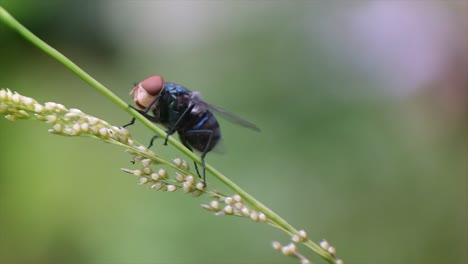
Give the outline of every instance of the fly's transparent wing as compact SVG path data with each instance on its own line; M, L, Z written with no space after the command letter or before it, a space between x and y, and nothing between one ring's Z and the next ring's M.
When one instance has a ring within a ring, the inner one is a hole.
M227 111L221 108L207 103L203 101L199 93L197 92L192 92L191 98L192 98L193 103L201 107L203 107L216 113L221 117L231 122L250 129L260 132L260 129L254 124L233 113Z

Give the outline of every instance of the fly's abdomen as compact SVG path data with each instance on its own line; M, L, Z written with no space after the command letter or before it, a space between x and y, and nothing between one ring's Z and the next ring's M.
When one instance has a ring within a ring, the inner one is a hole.
M208 152L212 150L216 145L219 141L221 137L221 133L219 125L214 115L211 112L207 111L202 115L198 116L193 116L189 126L185 127L185 129L179 132L180 138L193 148L201 152Z

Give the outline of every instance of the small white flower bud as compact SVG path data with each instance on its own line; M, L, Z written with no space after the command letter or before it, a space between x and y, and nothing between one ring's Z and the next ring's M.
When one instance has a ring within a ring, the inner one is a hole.
M307 238L307 234L305 230L300 230L299 229L298 234L303 240L306 240Z
M184 192L186 192L187 193L192 191L193 189L193 184L189 182L186 182L186 181L182 183Z
M328 250L330 246L331 245L327 242L329 241L323 240L321 241L320 242L320 247L323 249L328 251Z
M22 96L24 97L21 98L22 103L27 106L29 106L33 104L34 102L35 101L31 98Z
M80 110L75 108L72 108L68 111L70 112L78 115L82 115L84 113Z
M102 127L104 128L100 128L99 130L99 134L103 137L105 138L109 137L108 130L109 129Z
M152 159L144 159L142 160L141 161L141 165L144 167L146 167L150 165L152 161L150 160Z
M167 185L167 191L172 192L173 192L178 188L174 185Z
M290 243L288 246L291 252L296 253L297 252L297 248L295 244L294 243Z
M67 110L64 105L60 104L56 104L56 111L67 111Z
M76 130L75 132L72 128L68 127L66 127L63 129L63 133L67 135L72 136L76 135Z
M293 255L293 253L290 248L289 245L285 245L287 246L283 246L281 249L282 253L287 256L289 256Z
M142 178L139 178L139 184L142 185L147 183L148 182L148 178L144 177L140 177Z
M35 105L34 103L34 111L37 113L41 113L44 109L45 108L41 105L36 103Z
M147 175L153 174L152 173L152 172L151 168L147 167L144 167L143 169L143 173Z
M147 148L144 146L138 146L137 149L142 152L146 152Z
M213 208L208 205L204 204L201 204L201 206L204 210L205 209L209 211L214 211Z
M188 175L185 177L185 181L190 183L194 183L194 177L192 175Z
M53 126L53 130L58 133L62 132L62 126L60 124L56 124Z
M163 169L159 169L158 172L158 173L161 177L162 178L168 178L168 176L167 171Z
M248 208L247 207L243 207L241 210L241 213L245 216L250 216L250 212Z
M228 205L224 207L224 212L229 215L230 215L232 214L234 210L233 209L230 205Z
M280 242L276 241L273 241L272 243L272 247L276 250L278 251L281 250L281 246Z
M78 123L74 123L76 124L73 124L72 128L77 134L81 132L81 125Z
M267 220L267 219L266 215L260 212L258 215L259 221L262 222L266 222Z
M214 200L210 202L210 206L215 209L218 210L220 209L220 205L218 201Z
M195 197L197 197L203 194L203 192L199 190L196 190L192 192L192 196Z
M332 256L336 255L336 249L332 246L330 246L327 251L332 255L334 255Z
M44 118L46 118L46 122L49 123L54 123L57 119L58 118L54 115L48 115Z
M179 182L181 183L185 181L185 180L184 176L177 172L176 173L175 179Z
M233 204L234 203L234 199L231 197L226 197L224 201L226 204Z
M152 189L160 190L164 185L164 184L160 182L157 182L151 186L151 190Z
M134 170L133 173L135 176L142 176L143 175L142 171L138 170Z
M189 169L188 168L188 165L186 161L184 160L182 160L182 163L180 167L185 170Z
M344 261L340 259L338 259L334 262L337 264L344 264Z
M95 135L99 135L99 127L95 126L91 126L90 129L91 133Z
M204 183L200 182L199 181L196 185L196 188L199 190L204 190L205 186Z
M217 212L213 215L218 216L223 216L227 214L223 211L218 211L220 212Z
M11 114L7 115L6 114L5 118L10 121L14 121L18 119L17 118L15 115L9 115Z
M311 263L308 259L304 258L301 258L301 264L310 264Z
M45 106L45 110L50 111L54 110L55 109L57 104L53 102L47 102L43 105Z
M178 167L180 167L182 163L182 160L179 158L175 158L174 160L173 158L173 163Z
M241 209L245 207L244 206L242 203L238 202L234 204L234 207L239 210L243 210Z
M81 126L80 127L81 131L86 132L88 132L89 128L89 127L88 123L83 123L79 125Z
M239 203L243 202L242 201L242 197L240 195L236 194L232 196L235 201Z
M1 90L0 91L0 100L5 100L7 96L7 94L5 90L3 89Z
M252 220L257 222L259 220L257 212L253 211L250 213L250 217Z
M99 121L99 119L94 117L88 117L88 123L91 125L96 125Z
M19 104L20 103L21 97L19 94L15 93L11 96L10 100L14 103L17 104Z
M298 236L300 235L293 235L291 238L293 242L298 243L302 242L301 241L301 237Z
M161 177L160 176L160 175L156 173L152 173L150 176L152 180L157 181L159 181Z

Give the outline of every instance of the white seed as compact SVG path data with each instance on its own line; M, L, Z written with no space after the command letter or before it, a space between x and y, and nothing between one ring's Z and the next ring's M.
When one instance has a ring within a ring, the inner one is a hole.
M185 181L187 182L194 183L194 177L192 175L188 175L185 177Z
M99 129L99 133L102 137L106 138L109 137L107 128L103 128L105 127Z
M214 211L213 208L208 205L204 204L201 204L201 206L204 210L205 209L209 211Z
M36 103L35 105L34 103L34 111L37 113L41 113L44 109L45 108L41 105Z
M205 187L204 183L200 182L199 181L196 185L196 188L199 190L204 190L205 188Z
M11 96L11 99L10 99L13 103L18 104L20 103L21 97L19 94L15 93Z
M177 172L176 173L175 179L179 182L181 183L185 181L185 180L184 176Z
M145 184L149 181L148 178L144 177L140 177L142 178L139 178L139 183L140 185Z
M241 210L241 213L245 216L250 216L250 212L248 208L247 207L243 207Z
M260 212L258 215L259 221L262 222L266 222L267 218L266 215Z
M130 174L133 174L135 172L133 170L125 168L121 168L122 171Z
M224 212L229 215L231 215L233 212L233 208L229 205L228 205L224 207Z
M298 234L303 240L306 240L307 238L307 234L305 230L300 230L299 229Z
M181 167L179 166L183 163L182 162L180 158L175 158L174 160L173 158L173 162L177 167Z
M24 97L20 98L23 100L21 100L24 105L28 106L32 105L35 101L31 98L22 96Z
M293 235L291 239L292 239L292 241L296 243L300 243L301 241L301 237L300 237L297 235Z
M142 152L146 152L147 148L144 146L138 146L138 148L137 149Z
M186 169L184 170L188 169L188 165L186 161L184 160L182 160L182 163L180 167L183 169Z
M53 126L53 130L58 133L62 132L62 126L60 124L56 124Z
M96 125L99 121L99 119L94 117L88 117L88 123L92 125Z
M210 206L215 209L218 210L220 209L220 206L218 201L214 200L210 202Z
M242 197L240 195L236 194L232 196L235 201L239 203L243 202L242 201Z
M63 131L63 133L68 135L72 136L76 135L76 130L75 132L72 128L68 127L65 127Z
M46 122L49 123L54 123L57 119L58 118L54 115L48 115L44 118L46 118Z
M0 91L0 98L2 101L6 99L7 95L6 91L3 89L1 90Z
M290 243L288 246L291 252L296 253L297 252L297 248L295 244L294 243Z
M289 256L293 254L290 249L288 245L284 246L281 248L282 253L287 256Z
M195 197L197 197L203 194L203 192L199 190L196 190L192 192L192 196Z
M130 138L127 139L127 144L132 146L133 144L134 146L134 141Z
M331 245L327 242L329 241L323 240L321 241L320 242L320 247L326 250L328 250L330 246Z
M310 264L311 262L307 259L303 257L302 259L301 257L301 264Z
M178 188L174 185L167 185L167 191L172 192L173 192Z
M53 102L47 102L44 104L45 110L50 111L54 110L55 109L57 104Z
M186 192L187 193L192 191L193 189L193 184L189 182L184 182L182 183L184 192Z
M90 129L91 133L95 135L99 135L99 127L95 126L91 126Z
M334 262L337 264L344 264L344 261L340 259L338 259Z
M253 211L250 213L250 218L255 221L257 222L259 220L257 212Z
M272 242L272 246L275 250L279 250L277 251L281 250L281 246L280 242L276 241L274 241Z
M82 132L81 131L81 125L79 123L75 123L76 124L73 124L72 128L74 128L72 129L78 133Z
M159 181L161 177L160 178L159 174L155 173L153 173L150 175L151 179L153 179L155 181Z
M10 121L15 121L17 118L17 116L9 114L10 115L6 115L5 118Z
M160 190L164 185L164 184L160 182L157 182L150 187L152 189Z
M67 113L64 115L64 119L66 120L70 120L76 117L76 114L72 113Z
M146 167L150 165L151 163L151 159L145 159L141 160L141 165L144 167Z
M64 105L60 104L56 104L56 111L67 111L67 110Z
M88 132L89 128L89 124L87 123L83 123L79 126L81 127L81 131L86 132Z
M234 204L234 207L239 210L243 210L241 209L245 207L244 206L242 203L238 202Z
M162 178L168 178L168 176L167 171L163 169L159 169L158 172L158 173L161 177Z
M234 199L231 197L226 197L224 201L226 204L233 204L234 203Z
M69 111L69 112L81 115L82 114L84 113L80 110L75 108L71 108Z
M148 175L152 174L152 172L151 168L147 167L144 167L143 170L144 174Z
M218 216L223 216L227 214L223 211L218 211L220 212L217 212L213 215Z
M143 172L142 174L142 171L138 170L134 170L133 173L135 176L142 176Z
M331 245L328 249L328 252L332 255L334 256L336 253L336 249L332 246Z

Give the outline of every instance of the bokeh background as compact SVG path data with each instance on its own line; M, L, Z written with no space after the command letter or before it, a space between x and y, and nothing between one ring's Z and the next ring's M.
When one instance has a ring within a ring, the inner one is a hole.
M467 153L468 89L467 24L468 6L466 1L164 1L99 0L95 1L20 1L2 1L4 6L27 27L130 103L129 91L135 83L153 73L201 92L206 100L238 114L257 124L263 132L256 133L222 121L225 154L208 154L208 161L295 226L307 230L313 240L328 239L345 263L468 263L468 188ZM270 243L275 239L287 244L289 239L278 230L240 218L215 217L198 207L204 198L194 199L180 193L159 193L137 185L136 179L120 171L120 167L131 167L129 156L118 147L86 138L67 138L48 134L46 124L23 121L13 123L3 119L0 123L0 263L298 263L272 250ZM130 117L61 65L28 43L4 25L0 25L0 86L12 89L43 102L52 101L80 109L117 125L125 124ZM139 123L130 129L139 142L148 141L152 134ZM173 148L156 145L155 150L168 158L180 155ZM324 262L303 248L300 250L317 263Z

